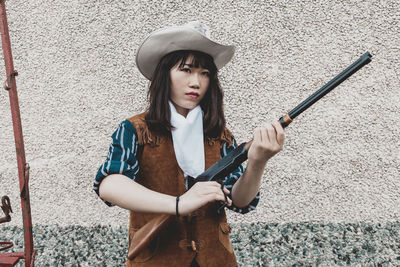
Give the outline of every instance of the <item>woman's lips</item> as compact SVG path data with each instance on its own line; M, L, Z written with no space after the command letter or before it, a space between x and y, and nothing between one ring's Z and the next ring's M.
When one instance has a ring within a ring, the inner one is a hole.
M199 96L199 94L194 92L189 92L191 93L187 93L186 95L192 98L198 98Z

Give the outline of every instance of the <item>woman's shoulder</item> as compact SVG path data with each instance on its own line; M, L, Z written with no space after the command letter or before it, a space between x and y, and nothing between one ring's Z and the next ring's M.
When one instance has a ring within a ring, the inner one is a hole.
M113 135L118 135L116 136L124 135L131 136L133 135L137 137L138 135L138 130L141 130L139 129L144 127L142 126L145 121L145 113L141 113L126 119L119 123L118 127L114 133Z
M145 121L145 117L147 113L148 112L142 112L144 113L137 114L125 120L130 121L132 125L135 126L135 124L143 124Z
M159 145L161 141L164 137L158 133L156 132L151 131L148 126L146 120L146 116L147 112L143 112L127 119L128 122L131 123L136 130L136 132L138 139L138 143L139 145L150 144L153 146L155 146Z
M225 143L226 143L228 147L232 146L233 144L233 135L231 131L226 127L225 127L222 134L221 135L221 140Z

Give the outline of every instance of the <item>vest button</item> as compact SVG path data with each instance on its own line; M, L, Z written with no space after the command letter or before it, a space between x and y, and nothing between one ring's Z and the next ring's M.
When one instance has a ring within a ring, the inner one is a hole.
M191 243L192 250L196 252L197 250L195 241L192 240Z

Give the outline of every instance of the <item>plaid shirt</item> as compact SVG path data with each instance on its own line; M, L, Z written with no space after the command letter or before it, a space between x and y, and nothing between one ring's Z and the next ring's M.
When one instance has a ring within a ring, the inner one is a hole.
M134 180L139 171L139 165L136 157L136 153L138 149L138 139L135 127L127 120L124 120L119 126L112 136L112 141L106 161L100 166L94 181L93 189L99 196L99 186L102 180L107 176L111 174L122 174ZM244 168L240 165L238 168L225 178L224 185L228 190L231 190L236 181L239 179L244 172ZM238 208L233 205L227 208L243 214L255 209L259 201L260 193L258 192L257 196L253 199L249 205L243 208ZM237 147L237 143L232 135L233 146L227 148L227 142L222 147L220 153L222 158L226 156L231 151ZM110 202L104 201L109 206L113 206Z

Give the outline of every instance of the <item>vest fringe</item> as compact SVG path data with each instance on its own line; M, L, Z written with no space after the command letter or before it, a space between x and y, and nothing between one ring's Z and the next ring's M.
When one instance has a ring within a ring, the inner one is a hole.
M161 138L157 135L153 135L148 128L145 121L139 120L134 120L128 119L133 123L131 124L136 125L136 129L138 136L138 144L142 146L142 145L147 144L151 146L152 147L159 146L161 142Z
M222 145L224 142L227 143L227 148L233 146L232 137L232 133L226 128L224 128L224 130L221 134L221 136L216 138L206 137L207 143L210 147L211 146L215 144L215 142L219 141Z
M142 137L142 144L147 144L151 146L152 147L159 146L160 144L160 137L157 135L152 135L148 128L149 127L142 127L142 125L141 124L140 129Z

